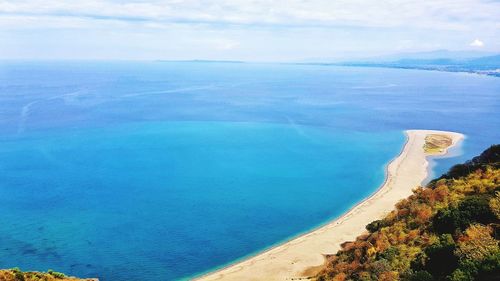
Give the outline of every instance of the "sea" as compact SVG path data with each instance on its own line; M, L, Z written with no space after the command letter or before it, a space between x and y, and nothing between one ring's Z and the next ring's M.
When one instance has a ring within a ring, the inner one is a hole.
M80 277L98 277L101 281L184 280L223 267L316 228L339 216L375 191L384 181L385 167L401 150L405 142L405 129L430 129L456 131L466 135L465 141L449 158L432 159L432 176L439 176L454 164L466 161L500 140L500 79L476 74L400 69L266 63L135 61L0 61L0 268L19 267L23 270L40 271L53 270Z

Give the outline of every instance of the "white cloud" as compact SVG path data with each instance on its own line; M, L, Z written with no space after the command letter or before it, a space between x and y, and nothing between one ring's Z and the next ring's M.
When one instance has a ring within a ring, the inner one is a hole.
M100 0L77 1L71 0L0 0L0 13L15 15L71 16L92 19L112 18L127 21L147 21L216 24L260 25L309 26L349 26L372 27L410 27L461 30L467 29L479 23L494 26L500 23L500 3L494 1L466 0L407 1L395 0L372 1L366 0L273 0L152 0L148 1Z
M470 46L475 47L482 47L484 46L484 42L478 39L475 39L474 41L470 43Z
M157 0L0 0L0 58L49 57L88 58L193 59L198 58L264 60L283 60L322 57L344 57L351 54L361 57L377 54L406 51L426 51L436 49L457 49L472 38L479 38L487 42L487 51L500 51L500 2L485 0L437 0L431 1L409 0Z

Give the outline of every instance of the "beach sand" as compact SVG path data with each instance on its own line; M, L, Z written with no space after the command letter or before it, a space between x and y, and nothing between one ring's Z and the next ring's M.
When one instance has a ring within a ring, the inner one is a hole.
M452 139L450 148L456 145L465 137L461 134L443 131L417 130L406 130L407 140L400 154L388 164L386 171L386 180L378 190L371 196L358 204L342 216L319 228L268 250L250 258L203 276L194 280L305 280L309 276L314 275L324 262L324 255L336 253L340 248L340 244L346 241L352 241L358 236L365 232L365 227L368 223L381 218L392 210L397 202L409 196L414 188L422 184L428 175L428 156L444 155L448 153L448 148L441 151L424 152L425 137L431 134L445 135Z

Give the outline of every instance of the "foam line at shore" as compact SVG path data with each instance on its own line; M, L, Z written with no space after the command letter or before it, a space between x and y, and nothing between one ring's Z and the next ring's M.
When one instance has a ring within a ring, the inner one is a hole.
M464 139L464 135L458 133L443 131L419 130L405 130L407 138L406 142L400 154L389 163L386 168L386 177L384 182L375 193L350 209L345 214L321 227L310 232L237 263L195 279L204 281L219 280L296 280L308 277L306 271L322 265L324 261L324 255L336 253L340 248L341 243L353 240L365 231L365 226L372 221L381 218L392 210L398 201L409 196L414 188L422 184L428 175L428 156L443 156L447 154L449 149L455 146ZM430 134L436 134L445 135L452 139L452 144L445 151L435 154L429 154L424 152L425 137Z

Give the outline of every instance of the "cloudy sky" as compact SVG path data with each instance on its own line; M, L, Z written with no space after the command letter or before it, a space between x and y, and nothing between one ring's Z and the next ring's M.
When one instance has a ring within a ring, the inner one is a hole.
M87 0L0 0L0 58L47 59L208 59L267 61L287 61L320 58L343 58L366 57L392 53L426 51L440 49L500 52L500 1L495 0L300 0Z

